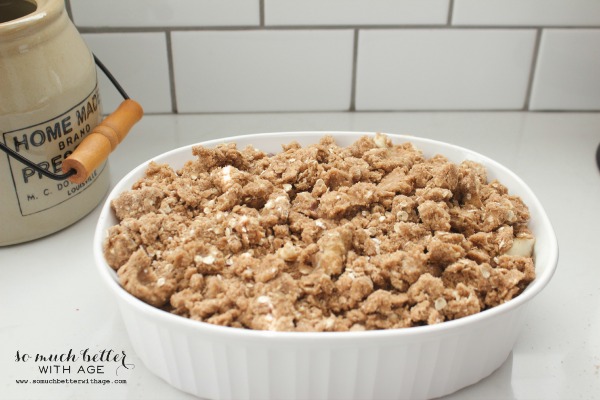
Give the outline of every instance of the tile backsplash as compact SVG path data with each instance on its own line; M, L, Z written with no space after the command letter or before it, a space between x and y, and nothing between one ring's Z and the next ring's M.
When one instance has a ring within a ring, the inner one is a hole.
M171 34L175 83L178 111L183 112L287 111L322 110L349 110L351 98L353 48L354 33L350 29L326 30L300 30L179 31Z
M337 26L342 25L391 25L446 24L448 18L449 0L380 0L376 1L370 0L264 0L265 26L304 26L327 25Z
M113 73L130 95L144 106L146 113L179 113L311 111L438 110L531 110L600 111L600 1L580 0L177 0L67 0L66 4L73 20L91 49ZM114 109L122 99L100 72L100 82L105 112Z
M452 109L495 110L520 109L524 107L530 70L536 41L536 31L529 29L509 30L487 29L417 29L385 30L372 29L359 32L356 92L356 110L391 110Z

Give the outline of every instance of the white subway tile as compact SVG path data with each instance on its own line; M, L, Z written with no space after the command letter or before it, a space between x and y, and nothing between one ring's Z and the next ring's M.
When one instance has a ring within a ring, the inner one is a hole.
M523 26L541 25L546 26L572 26L595 25L600 24L600 1L596 0L455 0L452 21L456 25L490 25Z
M146 113L172 112L165 33L100 33L98 34L82 34L84 39L92 51L115 77L130 97L140 103ZM98 70L99 80L104 113L110 113L118 106L123 99L119 93L102 72Z
M535 41L535 30L529 30L431 29L408 29L404 30L362 30L359 35L356 100L356 110L408 110L431 109L463 110L472 109L520 109L524 106Z
M410 24L446 24L448 16L449 0L314 0L265 0L265 25L377 25Z
M260 24L259 0L181 0L175 1L161 0L71 0L71 8L74 20L77 26L84 27L137 27L224 26L256 26Z
M348 110L350 103L353 45L353 30L258 30L254 31L192 31L172 32L172 39L177 103L179 112L220 112Z
M600 29L551 29L543 31L530 102L530 109L535 110L600 110Z

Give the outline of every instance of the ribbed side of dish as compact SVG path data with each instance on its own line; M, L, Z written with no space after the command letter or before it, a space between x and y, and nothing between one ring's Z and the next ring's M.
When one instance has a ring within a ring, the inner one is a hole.
M119 183L105 204L97 228L94 247L95 257L102 277L117 299L135 352L149 370L180 390L208 399L424 399L440 397L477 382L492 373L507 359L526 320L526 309L531 301L549 282L556 268L558 257L556 237L542 206L527 185L505 168L481 155L459 147L419 138L392 136L395 141L411 140L428 155L440 153L457 162L464 159L479 161L488 166L489 178L497 178L529 205L532 219L530 226L536 237L536 279L520 296L496 308L459 320L426 327L374 332L294 334L248 331L232 328L217 327L175 316L154 308L129 295L120 287L115 273L105 262L102 252L102 244L108 227L117 223L110 209L110 201L118 192L126 189L144 173L144 163ZM220 141L238 143L240 148L252 143L265 151L277 151L279 144L296 138L305 144L318 140L323 132L288 132L230 138L204 143L211 146ZM189 147L174 150L154 160L181 166L189 157ZM335 133L341 145L347 145L363 133Z
M328 340L283 340L273 337L231 338L163 320L159 323L140 312L129 302L119 299L121 310L134 350L149 370L180 390L208 399L428 399L451 393L485 378L500 366L508 357L524 322L525 306L518 307L493 318L424 337L419 335L386 335L373 340L351 337Z

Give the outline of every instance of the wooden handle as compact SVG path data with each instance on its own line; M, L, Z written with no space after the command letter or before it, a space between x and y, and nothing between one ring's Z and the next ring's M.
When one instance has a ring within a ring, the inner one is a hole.
M90 174L106 160L110 154L126 136L135 123L139 121L143 114L143 110L140 104L131 99L127 99L121 103L118 108L98 125L92 131L78 146L71 155L64 160L62 166L63 174L74 168L77 173L70 177L69 180L74 183L82 183L88 178Z

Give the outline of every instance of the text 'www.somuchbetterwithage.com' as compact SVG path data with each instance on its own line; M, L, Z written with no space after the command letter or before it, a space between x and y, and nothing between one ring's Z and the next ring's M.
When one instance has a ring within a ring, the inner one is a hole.
M125 351L117 351L110 349L106 349L94 352L88 348L77 352L71 349L63 353L41 354L42 353L30 354L17 349L14 361L20 366L32 366L36 375L36 379L16 379L16 384L40 384L67 385L88 384L93 385L126 384L127 380L122 378L114 379L108 379L107 375L113 373L118 377L120 372L131 370L135 367L133 363L128 362Z

